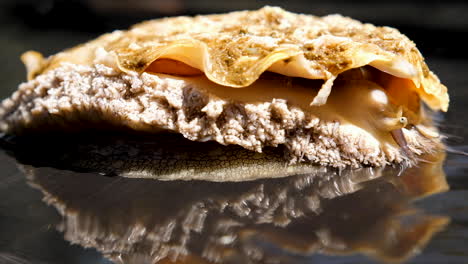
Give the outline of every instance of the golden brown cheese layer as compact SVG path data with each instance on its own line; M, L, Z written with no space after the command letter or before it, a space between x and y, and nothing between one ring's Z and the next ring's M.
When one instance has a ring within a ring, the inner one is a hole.
M33 52L26 53L22 58L28 69L29 79L57 67L63 62L91 65L97 62L117 65L124 72L142 72L156 60L163 58L179 61L203 72L211 81L221 85L235 87L246 87L255 82L263 72L270 71L288 76L325 80L321 90L311 101L313 105L323 105L327 99L335 79L341 73L350 69L370 65L392 75L411 80L414 84L419 95L432 109L447 111L449 100L446 88L428 68L414 43L395 29L387 27L377 27L337 15L321 17L291 13L276 7L265 7L258 10L204 16L167 18L148 21L136 25L126 31L117 31L102 36L97 39L45 59L40 54Z

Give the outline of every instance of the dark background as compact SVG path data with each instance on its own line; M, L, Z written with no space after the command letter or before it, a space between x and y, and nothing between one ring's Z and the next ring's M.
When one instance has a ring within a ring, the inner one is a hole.
M464 38L468 33L468 1L458 0L419 0L407 1L403 0L381 1L360 0L348 1L343 0L321 1L291 0L287 1L217 0L200 0L196 1L180 0L167 1L163 0L18 0L2 0L0 4L0 58L3 65L0 74L0 82L3 86L0 94L3 98L16 88L18 83L24 80L24 70L18 58L25 50L34 49L46 55L53 54L65 48L70 47L109 31L117 29L124 29L135 23L145 19L176 15L191 15L259 8L265 5L277 5L291 11L319 15L338 13L366 22L395 27L415 41L424 56L431 58L443 58L457 60L468 59L467 44ZM429 67L433 63L429 59Z
M468 137L468 119L466 114L468 98L468 44L465 39L468 33L468 0L420 0L406 1L402 0L384 1L357 0L311 1L299 0L279 1L219 0L188 1L184 0L169 1L159 0L21 0L0 0L0 98L8 97L27 76L19 58L22 53L31 49L49 55L91 39L103 33L117 29L124 29L141 20L165 16L201 14L258 8L267 5L278 5L290 11L320 15L339 13L365 22L395 27L415 42L427 60L429 66L449 89L451 100L449 112L445 114L441 129L449 136L448 141L452 148L462 151L468 151L468 147L464 138ZM78 246L69 246L51 226L57 219L53 209L44 205L39 192L28 187L24 181L24 175L16 167L13 160L1 154L0 159L0 263L108 263L94 250L84 250ZM468 239L468 182L467 178L468 164L467 159L458 155L448 155L446 169L452 191L421 202L422 206L431 211L452 217L452 224L429 244L423 254L413 259L410 263L467 263ZM329 263L369 263L360 259L319 259Z

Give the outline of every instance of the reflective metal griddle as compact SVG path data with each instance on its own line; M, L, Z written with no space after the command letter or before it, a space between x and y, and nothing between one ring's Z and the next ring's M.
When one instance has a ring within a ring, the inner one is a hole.
M450 112L436 118L450 148L444 161L444 153L427 159L411 170L392 166L382 170L363 169L356 171L319 168L298 168L286 177L235 183L221 183L198 181L159 181L151 178L152 173L161 171L162 158L140 159L155 154L147 150L179 140L170 136L158 142L151 138L118 135L42 136L32 139L3 138L0 154L0 263L64 264L155 263L218 263L359 263L401 262L408 263L468 263L468 223L468 158L459 152L467 152L468 122L466 114L468 60L460 37L466 33L466 4L459 1L425 2L392 1L385 4L359 1L348 4L325 2L290 1L286 3L273 2L293 11L318 14L341 13L375 24L395 26L415 41L425 56L430 67L451 90ZM255 2L239 1L232 7L210 1L175 1L173 6L161 5L161 1L142 1L129 10L127 1L53 1L5 1L0 6L0 57L4 66L0 69L1 97L7 97L25 77L25 71L18 58L21 53L29 49L37 49L47 55L88 40L104 32L129 25L147 18L177 14L213 13L234 9L259 8ZM200 163L200 150L196 144L181 151L199 158L183 160L180 149L173 148L163 153L165 158L172 156L180 168L197 168ZM273 151L274 160L255 157L266 173L276 172L278 177L284 172L277 166L282 154ZM213 167L223 168L215 157L218 145L211 145L213 153L208 160ZM150 2L158 3L156 10L145 6ZM238 171L247 164L236 159ZM117 3L119 8L109 8Z

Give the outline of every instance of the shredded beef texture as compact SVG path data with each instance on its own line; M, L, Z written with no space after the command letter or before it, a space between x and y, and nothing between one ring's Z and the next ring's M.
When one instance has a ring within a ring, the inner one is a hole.
M383 166L388 164L410 162L410 158L394 144L382 143L369 133L353 124L341 125L337 122L320 120L311 113L289 104L286 100L280 99L255 103L238 102L222 99L208 93L186 80L165 75L131 72L125 73L103 65L85 66L69 64L59 67L20 85L19 89L9 98L4 100L0 109L0 131L11 134L19 134L31 131L54 129L76 129L107 126L146 132L172 131L178 133L191 140L198 141L213 140L224 145L235 144L252 151L262 152L263 147L284 145L291 163L305 161L327 166L342 167L346 166L359 167L364 165ZM436 145L433 140L423 136L414 129L402 129L410 149L415 155L433 151Z

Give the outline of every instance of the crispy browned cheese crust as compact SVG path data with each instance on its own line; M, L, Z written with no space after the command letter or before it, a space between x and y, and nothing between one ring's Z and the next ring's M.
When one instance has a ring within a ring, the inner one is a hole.
M254 11L244 11L204 16L167 18L147 21L136 25L126 31L117 31L102 36L97 39L55 55L43 60L39 53L26 53L23 58L28 68L29 79L57 67L63 62L91 65L103 59L103 50L112 56L106 60L114 60L122 71L133 71L142 72L157 59L168 58L183 62L204 72L211 81L222 85L234 87L245 87L253 83L266 70L289 76L316 79L322 79L326 81L314 102L317 106L325 103L334 79L344 71L366 65L370 65L396 76L410 79L415 83L417 94L433 109L447 111L449 100L446 88L428 68L414 43L396 29L364 24L350 18L337 15L321 17L291 13L277 7L267 7Z

